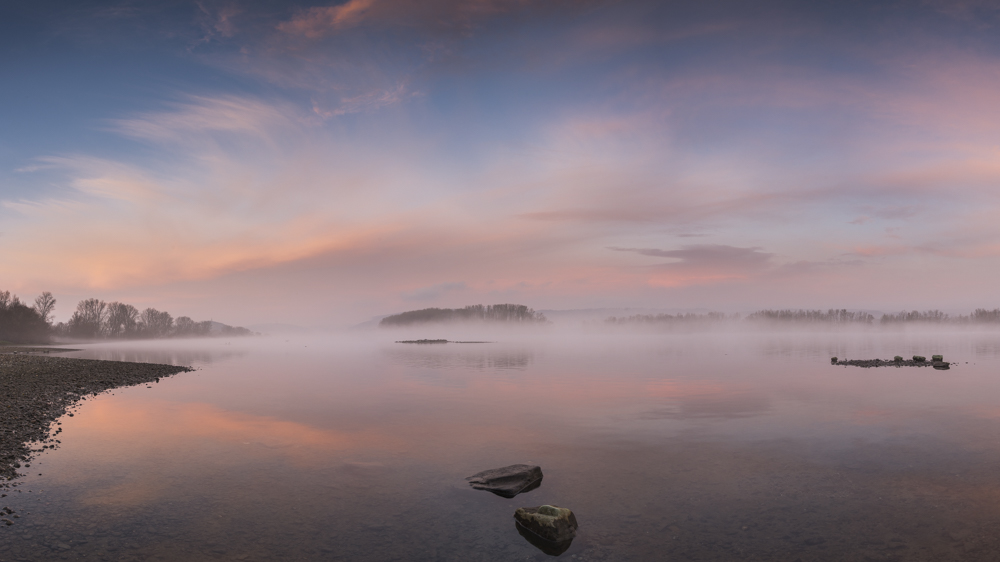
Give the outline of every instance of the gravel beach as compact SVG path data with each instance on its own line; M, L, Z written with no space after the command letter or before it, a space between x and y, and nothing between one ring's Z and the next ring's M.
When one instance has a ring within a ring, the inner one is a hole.
M61 430L53 423L82 398L119 387L155 382L161 378L193 369L170 365L53 357L36 355L47 352L40 348L9 348L0 348L0 490L9 486L11 481L20 475L18 469L28 467L33 455L58 445L57 435Z

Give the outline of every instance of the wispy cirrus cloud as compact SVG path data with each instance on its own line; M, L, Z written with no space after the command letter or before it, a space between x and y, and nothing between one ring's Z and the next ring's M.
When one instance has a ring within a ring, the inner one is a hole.
M494 0L358 0L278 6L203 0L175 20L163 17L170 9L135 5L89 19L79 36L102 45L140 34L169 39L169 52L185 52L193 72L156 78L188 89L142 100L124 115L116 104L87 115L105 122L103 145L91 129L73 145L52 145L14 163L17 195L3 197L4 271L31 271L39 281L70 279L81 286L119 290L162 282L182 284L285 272L287 287L314 282L313 292L343 290L345 303L363 294L374 310L452 295L504 295L541 306L601 299L728 299L843 294L867 294L870 285L893 299L901 285L926 284L925 294L939 294L940 281L991 278L1000 237L1000 155L995 140L1000 132L1000 59L993 55L996 35L979 29L988 7L974 0L941 17L942 4L846 7L842 23L831 22L826 8L790 8L788 3ZM697 245L664 245L697 234ZM64 129L52 128L44 138L63 138ZM121 52L145 42L120 40ZM891 37L870 30L896 28Z
M629 252L648 257L671 258L675 261L649 266L654 272L650 277L650 282L659 286L680 286L696 283L710 283L743 279L761 274L775 266L773 253L764 252L758 247L740 247L717 244L701 244L699 245L688 245L676 250L666 250L651 248L633 248L609 247L608 249L619 252Z
M378 89L358 94L351 97L341 98L337 101L329 102L324 106L320 106L318 102L314 101L313 106L313 112L322 117L327 118L350 114L376 111L382 108L399 104L411 97L417 96L419 94L410 90L406 80L389 89Z
M467 33L475 26L488 18L509 13L533 9L571 9L586 2L578 1L565 1L547 2L539 0L432 0L416 3L405 0L349 0L338 5L313 7L300 11L292 18L277 25L277 29L287 34L299 36L314 40L364 24L415 27L421 27L428 31L449 32L459 31Z
M739 247L716 244L706 244L704 245L689 245L677 250L665 250L650 248L631 248L609 247L612 251L631 252L644 256L674 258L680 261L675 264L684 266L697 265L716 265L726 267L750 268L757 269L767 266L775 254L762 252L760 247Z
M298 14L290 20L279 23L277 29L286 33L303 36L310 39L315 39L335 31L360 24L368 16L381 12L380 7L375 5L378 0L349 0L342 4L331 6L312 7Z
M383 216L404 211L402 207L389 208L379 199L385 191L365 193L365 183L376 178L365 172L371 163L332 141L296 115L253 99L193 97L162 112L152 112L114 121L112 129L161 151L155 167L81 155L41 157L41 166L61 172L65 188L59 196L36 200L7 200L3 205L11 214L8 224L17 224L18 246L7 246L2 253L6 262L31 270L43 278L74 278L79 284L106 287L201 278L293 261L352 245L367 237L395 229L388 223L371 223L372 212ZM65 260L50 259L41 267L34 255L67 255ZM385 169L381 184L391 190L393 171ZM339 154L332 159L324 151Z
M293 106L255 98L228 95L215 97L199 96L187 96L181 101L168 104L165 110L147 112L130 117L110 120L112 131L134 138L160 143L182 143L186 145L192 141L210 138L222 134L242 138L250 137L257 141L265 141L284 131L297 130L308 124L307 118L300 114Z

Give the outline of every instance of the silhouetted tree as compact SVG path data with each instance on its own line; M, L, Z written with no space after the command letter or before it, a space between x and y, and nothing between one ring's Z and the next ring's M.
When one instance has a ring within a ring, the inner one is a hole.
M705 323L721 322L727 320L737 320L741 317L738 313L730 317L723 313L714 312L710 312L703 315L692 313L684 313L675 315L667 314L645 315L635 315L627 317L610 317L605 320L605 323L612 324L665 324L669 325L680 324Z
M941 323L946 322L950 319L948 315L938 310L931 310L923 312L915 311L908 312L904 311L897 314L885 314L880 318L880 323L884 324L897 323L910 323L914 322L929 323Z
M241 327L235 327L222 324L220 334L226 336L245 336L254 335L255 333L247 328Z
M849 311L845 309L830 309L825 312L821 310L793 310L789 309L781 310L772 310L768 309L755 312L747 316L747 320L756 321L762 320L788 322L800 322L811 323L815 322L830 323L860 323L871 324L874 320L874 316L869 313L857 311Z
M173 327L173 319L169 313L165 312L161 312L153 308L146 308L140 315L140 319L142 327L141 332L143 336L152 338L163 337L170 335Z
M470 305L460 309L451 309L431 308L406 312L385 317L378 324L383 327L390 326L401 326L421 323L459 321L464 320L477 320L491 322L516 323L543 323L548 321L544 315L524 305L510 304L485 305Z
M57 301L50 292L46 291L35 299L33 308L46 323L51 323L51 315Z
M970 319L972 322L983 323L1000 323L1000 309L986 310L988 309L976 309L971 315Z
M8 291L0 291L0 340L15 343L42 343L47 342L50 334L50 326L37 311L21 302L19 298Z
M118 302L112 302L107 307L105 334L110 338L121 338L134 337L137 333L139 312L134 306Z
M103 331L107 304L105 302L95 298L91 298L79 302L76 310L67 324L67 329L70 336L81 338L96 338L101 336Z

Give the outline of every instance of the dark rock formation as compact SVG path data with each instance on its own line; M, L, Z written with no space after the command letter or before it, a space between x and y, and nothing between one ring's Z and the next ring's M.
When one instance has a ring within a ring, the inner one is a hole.
M558 554L565 551L575 536L578 525L576 517L570 509L549 505L544 505L534 508L520 508L515 511L514 516L519 532L537 547L550 554L549 550L554 551ZM532 541L530 535L534 535L539 541Z
M881 359L853 360L834 360L837 358L831 358L831 364L839 366L854 366L866 368L879 367L928 367L933 366L938 369L946 369L950 368L950 363L944 362L930 362L921 357L921 360L904 360L897 355L893 360Z
M538 465L516 464L500 468L487 470L466 478L474 489L489 491L504 498L512 498L519 494L533 490L540 486L543 476L541 469Z

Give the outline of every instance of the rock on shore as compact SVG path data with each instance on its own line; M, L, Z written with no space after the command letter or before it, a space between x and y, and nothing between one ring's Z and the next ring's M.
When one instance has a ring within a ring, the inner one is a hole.
M59 442L55 437L62 429L57 429L52 433L52 423L67 412L69 408L88 395L95 395L114 388L157 381L161 378L193 369L170 365L49 357L36 355L7 353L0 355L0 428L0 487L19 476L18 469L29 464L33 455L47 449L56 447ZM40 449L32 449L30 444L42 445Z

